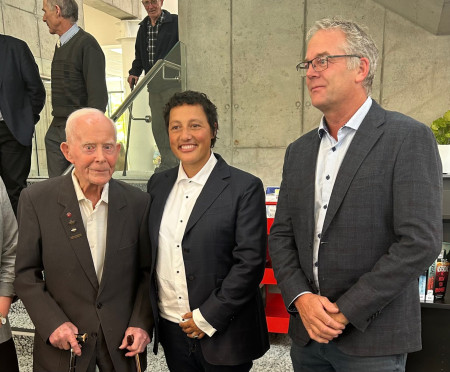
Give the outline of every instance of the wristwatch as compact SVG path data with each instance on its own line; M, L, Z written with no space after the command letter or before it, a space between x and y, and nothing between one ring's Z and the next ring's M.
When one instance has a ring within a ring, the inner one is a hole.
M6 323L6 319L2 314L1 312L0 314L0 323L3 325L7 324Z

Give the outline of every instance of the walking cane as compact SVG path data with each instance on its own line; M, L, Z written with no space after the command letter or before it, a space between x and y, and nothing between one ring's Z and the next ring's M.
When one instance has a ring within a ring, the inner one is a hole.
M70 354L70 359L69 368L69 372L75 372L76 364L76 359L77 357L72 348L71 347ZM75 334L77 342L80 344L81 347L87 340L89 334L85 333L83 334Z
M139 358L139 354L136 354L135 357L136 368L137 372L141 372L140 362ZM127 338L127 342L128 346L131 346L133 344L134 340L134 336L132 335L128 335Z

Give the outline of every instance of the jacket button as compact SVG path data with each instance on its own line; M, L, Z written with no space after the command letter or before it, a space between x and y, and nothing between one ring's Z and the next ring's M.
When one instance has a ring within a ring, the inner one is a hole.
M98 303L97 305L97 309L101 309L103 305L101 304L103 303Z
M187 278L191 281L192 281L196 278L192 275L191 275Z

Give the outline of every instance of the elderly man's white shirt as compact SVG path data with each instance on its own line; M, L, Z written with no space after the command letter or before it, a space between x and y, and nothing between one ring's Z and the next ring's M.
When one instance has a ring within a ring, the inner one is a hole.
M99 283L101 282L104 266L106 247L107 224L108 208L108 200L109 182L103 186L101 197L96 206L93 206L90 200L86 198L73 171L72 172L72 179L77 197L82 217L83 223L87 236L95 269Z

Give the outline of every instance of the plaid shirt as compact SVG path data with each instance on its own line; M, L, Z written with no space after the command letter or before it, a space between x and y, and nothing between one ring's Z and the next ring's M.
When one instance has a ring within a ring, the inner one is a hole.
M163 13L162 11L160 16L156 22L155 26L152 26L150 18L148 20L148 41L149 39L148 46L149 62L151 67L152 67L155 61L154 60L156 43L159 30L160 27L164 19L164 11Z

